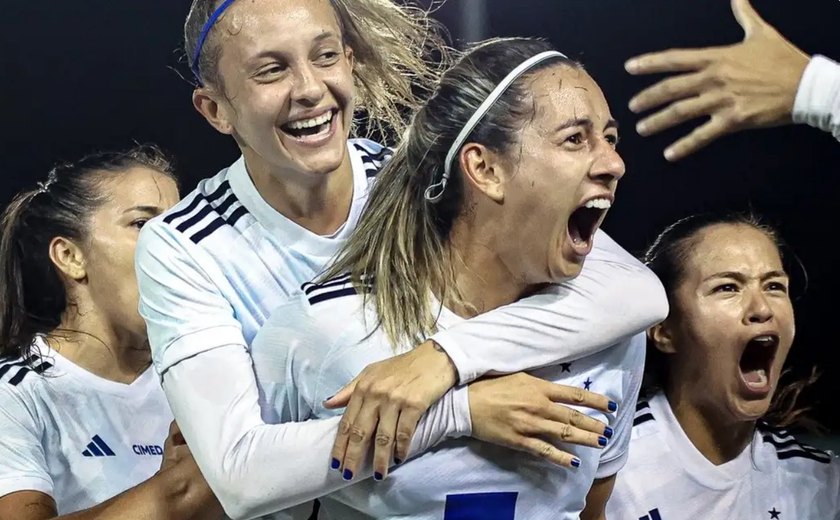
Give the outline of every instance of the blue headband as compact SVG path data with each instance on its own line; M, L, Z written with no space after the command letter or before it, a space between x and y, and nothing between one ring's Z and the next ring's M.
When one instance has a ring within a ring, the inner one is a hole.
M202 28L198 40L197 45L192 58L192 64L191 68L193 73L200 85L202 83L199 64L202 48L209 33L218 19L235 0L226 0L217 8L216 8Z

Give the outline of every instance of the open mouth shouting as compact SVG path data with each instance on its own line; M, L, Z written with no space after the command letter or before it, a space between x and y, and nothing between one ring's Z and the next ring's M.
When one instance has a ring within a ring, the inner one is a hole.
M286 135L301 144L314 145L319 145L331 138L335 131L338 119L336 109L331 109L316 115L290 121L280 126L281 131Z
M772 388L770 377L779 344L779 335L774 333L756 335L748 341L743 349L739 363L740 376L744 387L748 393L757 397L764 397L771 392Z
M567 228L573 251L579 256L586 256L592 249L594 235L612 204L613 198L612 194L594 196L586 200L573 211L569 217Z

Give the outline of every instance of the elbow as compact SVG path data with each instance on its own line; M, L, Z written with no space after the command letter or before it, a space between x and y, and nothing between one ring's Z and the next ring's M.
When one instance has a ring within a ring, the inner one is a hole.
M248 471L248 455L235 447L221 456L217 455L207 462L211 464L202 467L202 472L210 489L218 500L227 516L233 520L245 520L259 517L265 513L265 482L254 482L255 471Z
M207 483L221 505L226 515L232 520L246 520L256 518L265 513L262 509L264 502L256 491L259 486L252 484L248 479L243 477L243 473L236 471L226 472L221 464L220 467L206 475Z

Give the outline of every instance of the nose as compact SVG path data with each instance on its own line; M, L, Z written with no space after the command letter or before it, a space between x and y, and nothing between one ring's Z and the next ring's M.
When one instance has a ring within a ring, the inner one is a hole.
M293 102L297 102L309 106L314 106L318 104L324 96L326 90L326 86L324 82L313 67L311 63L305 62L296 67L291 92L291 97Z
M750 291L748 295L749 300L746 303L746 307L744 317L745 324L765 323L771 320L774 315L773 310L764 292L760 290Z
M609 184L622 178L625 172L625 163L612 144L603 137L597 140L595 151L595 159L590 170L590 177L595 180L605 184Z

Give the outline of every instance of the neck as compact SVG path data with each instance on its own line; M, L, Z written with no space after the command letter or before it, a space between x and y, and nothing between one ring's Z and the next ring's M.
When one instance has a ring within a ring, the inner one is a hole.
M692 401L685 391L676 385L670 383L665 393L671 408L678 422L688 438L703 456L715 465L720 465L735 459L751 442L755 429L755 422L736 421L715 410Z
M339 229L347 220L352 203L354 182L349 152L345 156L339 168L326 174L309 174L294 170L280 171L259 159L249 160L249 155L245 149L245 159L249 174L257 190L266 202L275 210L302 227L318 235L329 235Z
M468 318L513 302L522 297L528 291L534 289L515 276L495 251L494 243L495 237L491 230L483 230L473 223L479 219L466 219L458 218L450 234L450 241L446 257L454 273L456 287L460 293L461 301L449 298L444 301L445 306L461 317Z
M64 314L58 328L48 335L48 342L52 348L72 362L90 372L105 379L121 383L129 384L136 380L151 364L151 355L146 335L135 335L125 331L119 331L109 325L92 305L86 308L70 307Z

